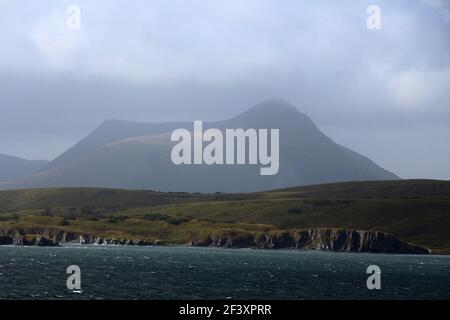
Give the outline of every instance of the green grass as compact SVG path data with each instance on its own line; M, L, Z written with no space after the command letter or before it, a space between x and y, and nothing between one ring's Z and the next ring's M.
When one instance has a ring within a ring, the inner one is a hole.
M93 234L106 237L157 240L163 243L186 243L193 239L199 239L221 229L249 231L274 232L290 229L302 229L315 227L375 230L391 233L406 241L427 247L438 253L450 253L450 182L427 180L406 180L402 181L354 182L321 185L249 194L197 194L86 188L73 188L0 191L0 229L11 228L31 228L56 229Z

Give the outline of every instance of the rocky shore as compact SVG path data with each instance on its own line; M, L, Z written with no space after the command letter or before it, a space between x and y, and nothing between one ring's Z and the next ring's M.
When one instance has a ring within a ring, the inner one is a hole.
M234 230L219 230L203 239L190 241L187 245L203 247L240 248L281 249L316 250L343 252L362 252L385 253L416 254L427 254L432 253L428 249L405 242L390 234L381 232L357 230L333 229L324 229L315 228L304 230L274 231L266 233L249 232ZM41 228L16 228L12 229L0 230L0 245L39 246L55 246L68 243L103 245L135 245L139 246L158 245L159 241L136 239L118 239L95 236L95 235L52 229L48 230Z

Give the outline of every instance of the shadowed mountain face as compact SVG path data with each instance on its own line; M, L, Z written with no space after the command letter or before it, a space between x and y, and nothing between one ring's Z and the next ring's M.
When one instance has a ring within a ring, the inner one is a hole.
M49 164L41 171L28 178L8 184L7 188L60 187L80 186L125 188L132 189L150 189L168 191L209 192L248 192L276 188L332 182L364 180L392 180L398 177L378 166L369 159L335 143L321 132L307 116L299 112L294 106L282 101L268 101L257 105L232 119L216 122L204 123L204 128L233 129L238 128L249 129L279 128L280 132L280 168L278 174L271 176L260 176L260 165L174 165L171 160L170 152L174 144L169 140L173 130L180 128L193 129L193 122L149 123L138 123L114 120L105 122L88 136Z
M0 154L0 181L20 179L29 176L43 168L49 162L42 160L36 160L34 161L12 156Z

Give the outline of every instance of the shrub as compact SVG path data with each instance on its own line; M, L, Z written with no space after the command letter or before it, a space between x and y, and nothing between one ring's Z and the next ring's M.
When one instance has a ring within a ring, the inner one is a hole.
M66 226L70 224L66 217L63 217L59 223L60 226Z
M300 208L289 208L288 211L290 213L301 213L304 211Z
M41 215L44 216L52 216L52 209L50 208L46 208L45 210L41 212Z

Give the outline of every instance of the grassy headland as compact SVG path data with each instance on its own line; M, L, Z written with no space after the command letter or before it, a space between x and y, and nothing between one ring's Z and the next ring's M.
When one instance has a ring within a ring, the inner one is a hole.
M351 182L318 185L247 194L212 194L170 193L91 188L67 188L0 191L0 231L10 228L38 229L52 229L91 234L103 237L150 240L168 244L185 244L194 239L200 239L220 230L251 231L270 233L282 230L316 228L336 228L370 230L391 233L408 242L429 248L436 253L450 253L450 182L431 180L405 180L399 181Z

